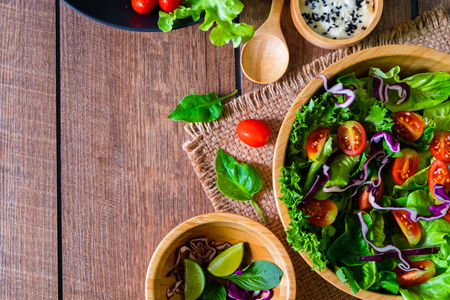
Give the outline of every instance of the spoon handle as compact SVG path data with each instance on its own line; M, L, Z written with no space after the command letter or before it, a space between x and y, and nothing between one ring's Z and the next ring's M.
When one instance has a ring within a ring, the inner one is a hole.
M284 0L273 0L272 3L271 8L268 19L266 20L277 24L281 23L280 22L282 10L283 8Z

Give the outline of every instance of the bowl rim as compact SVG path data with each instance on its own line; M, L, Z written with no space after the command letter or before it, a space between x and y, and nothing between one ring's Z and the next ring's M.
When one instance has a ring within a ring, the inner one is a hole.
M383 9L383 0L373 0L374 9L374 13L370 22L369 26L364 30L352 37L347 39L331 39L323 36L317 33L313 30L310 27L304 20L300 8L300 0L291 0L291 15L294 23L297 29L304 38L313 44L320 47L324 48L333 49L337 49L351 46L357 43L363 39L372 32L378 23L381 17Z
M216 212L200 215L192 218L185 221L174 228L166 235L155 250L150 261L146 274L145 285L145 295L148 300L156 298L153 291L155 285L154 278L156 278L160 260L169 247L182 235L186 232L196 227L215 222L228 223L234 227L238 226L246 230L251 230L252 234L257 234L262 241L273 245L272 249L276 252L271 254L278 256L283 264L278 266L283 270L286 280L286 284L288 292L288 299L295 299L296 289L296 282L294 268L289 255L280 240L268 228L256 221L238 214L222 212Z
M296 111L312 97L323 85L322 79L315 77L305 87L298 95L286 114L279 132L275 146L273 162L272 175L273 184L277 207L280 218L285 229L289 226L291 219L288 214L288 210L283 201L279 200L282 195L280 192L280 184L278 180L281 168L284 164L285 155L289 137L295 118ZM389 56L410 56L423 58L438 62L443 62L450 67L450 54L437 50L425 47L409 45L390 45L386 46L379 46L356 52L337 61L319 73L331 79L341 71L365 60ZM342 283L333 271L328 266L322 272L318 272L322 277L334 286L350 294L352 294L347 284ZM390 295L378 293L371 291L360 290L357 294L353 294L353 296L377 300L387 299L396 300L403 299L398 295ZM312 263L307 254L302 252L299 252L305 261L312 267ZM279 138L283 135L283 140Z

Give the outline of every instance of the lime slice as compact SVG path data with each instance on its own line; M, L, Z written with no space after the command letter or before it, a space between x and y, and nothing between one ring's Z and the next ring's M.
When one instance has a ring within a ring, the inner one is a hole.
M244 252L244 243L239 243L229 248L221 253L212 260L208 267L208 271L212 274L217 277L223 277L228 276L234 273L239 267L242 261Z
M184 277L185 288L184 289L185 296L185 300L195 300L199 298L202 294L204 290L205 286L205 276L203 271L200 265L195 261L191 259L187 258L184 261L185 270Z

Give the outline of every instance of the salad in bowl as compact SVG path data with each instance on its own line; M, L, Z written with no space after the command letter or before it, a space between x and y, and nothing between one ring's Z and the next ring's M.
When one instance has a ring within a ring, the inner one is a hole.
M298 102L306 103L299 107L293 106L289 113L282 128L277 142L274 166L274 180L280 213L286 228L287 240L316 270L328 273L324 277L337 286L358 296L363 296L369 293L408 299L450 299L450 118L450 61L447 56L448 71L431 71L413 71L404 60L399 60L403 66L395 65L396 59L384 60L377 66L377 60L372 58L356 67L348 65L335 76L319 75L305 91L310 97L299 97ZM284 154L284 160L277 156L281 150ZM353 62L349 56L346 63ZM371 57L370 50L365 56Z

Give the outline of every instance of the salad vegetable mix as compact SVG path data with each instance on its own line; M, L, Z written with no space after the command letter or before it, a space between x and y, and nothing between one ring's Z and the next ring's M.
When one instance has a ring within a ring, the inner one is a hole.
M280 176L282 199L288 208L292 220L287 230L287 238L295 250L308 253L314 267L322 271L328 264L342 281L348 283L353 294L361 290L373 290L384 293L400 294L406 299L450 299L450 174L448 166L450 162L450 74L443 72L423 73L401 79L398 65L385 73L380 69L371 67L367 77L357 78L354 73L339 77L332 87L324 75L318 75L323 79L325 92L316 95L297 112L287 148L285 163Z

